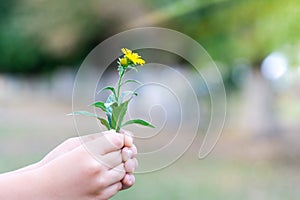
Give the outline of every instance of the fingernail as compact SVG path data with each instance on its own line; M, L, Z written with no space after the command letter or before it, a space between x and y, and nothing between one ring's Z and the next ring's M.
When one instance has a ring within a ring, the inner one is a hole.
M123 162L125 162L129 159L128 154L128 147L124 147L122 151L122 156Z
M128 183L131 185L132 183L132 178L130 174L129 177Z
M130 160L133 156L133 153L131 149L129 149L125 152L127 152L127 155Z
M135 145L134 145L131 147L133 154L137 154L138 153L137 149Z
M133 184L135 179L134 175L132 174L130 174L130 184Z

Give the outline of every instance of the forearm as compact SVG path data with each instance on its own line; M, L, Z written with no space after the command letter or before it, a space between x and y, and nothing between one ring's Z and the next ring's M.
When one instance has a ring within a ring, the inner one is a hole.
M0 199L8 199L13 200L26 199L31 200L40 199L44 199L42 196L42 192L43 190L41 182L40 177L38 174L38 170L30 170L28 171L21 172L15 173L9 173L0 175Z
M24 167L16 170L12 171L2 174L0 174L0 177L13 174L17 173L24 172L36 169L40 167L40 165L41 167L40 162L36 163L35 163Z

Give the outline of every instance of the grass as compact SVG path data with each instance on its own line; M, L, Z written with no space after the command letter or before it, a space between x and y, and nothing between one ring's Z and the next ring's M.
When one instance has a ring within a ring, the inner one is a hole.
M210 159L203 161L191 161L188 159L183 159L172 166L161 171L148 174L136 175L136 185L128 191L124 191L118 194L113 198L114 200L141 199L145 200L156 199L186 199L190 200L197 199L205 199L214 200L227 199L231 200L250 199L294 200L299 199L299 192L289 184L286 184L288 179L276 169L273 169L271 165L259 164L253 167L253 164L226 160L219 161Z

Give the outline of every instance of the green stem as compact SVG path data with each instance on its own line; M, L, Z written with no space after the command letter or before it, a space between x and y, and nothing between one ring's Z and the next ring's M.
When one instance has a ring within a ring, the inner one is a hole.
M117 95L116 99L118 102L120 94L121 82L123 77L125 73L125 71L124 69L120 75L118 82L118 84L117 88L118 86L117 91Z

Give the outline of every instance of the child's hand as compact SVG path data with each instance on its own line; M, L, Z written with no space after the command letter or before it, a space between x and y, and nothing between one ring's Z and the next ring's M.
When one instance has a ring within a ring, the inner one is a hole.
M59 146L46 156L40 163L12 172L0 175L0 199L42 199L61 200L65 199L80 200L107 199L116 194L119 190L129 188L134 182L134 177L130 174L137 166L136 159L132 157L136 154L136 147L132 144L132 140L124 134L118 134L112 131L105 134L87 136L82 138L86 142L82 146L78 139L72 139L65 142Z
M129 188L133 185L135 181L135 177L132 173L134 172L138 165L138 164L137 160L133 157L137 154L137 149L135 145L133 143L132 133L129 132L124 130L119 131L124 135L124 146L122 149L122 159L124 163L126 174L123 179L122 181L123 187L121 188L125 189ZM59 157L69 152L78 147L84 143L89 142L106 134L115 134L117 133L113 130L109 131L106 131L102 133L98 133L85 136L79 137L70 138L65 141L54 149L43 158L38 164L38 166L42 166Z
M132 173L137 165L136 161L133 157L136 152L136 149L134 145L127 149L121 150L126 142L126 135L109 132L99 137L98 135L88 136L83 138L88 149L92 149L93 153L97 152L96 158L102 162L100 162L93 158L84 146L74 139L61 145L47 156L40 164L44 164L38 169L39 175L42 179L41 186L44 190L43 192L52 199L108 199L120 190L131 186L134 182L134 178L130 173L125 176L126 172ZM128 155L128 150L132 150L132 155ZM124 158L121 156L127 154ZM51 185L50 189L47 185ZM128 160L124 163L123 163L126 159Z

